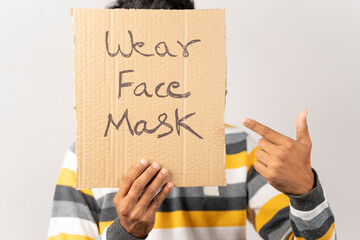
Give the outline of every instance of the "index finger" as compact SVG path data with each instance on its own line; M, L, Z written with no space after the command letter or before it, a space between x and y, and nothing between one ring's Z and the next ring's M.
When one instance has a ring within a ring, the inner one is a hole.
M278 145L282 144L281 143L286 141L290 139L289 138L283 135L264 125L254 120L247 118L246 118L242 120L243 125L257 133L266 139Z
M117 195L119 194L119 196L124 197L126 196L130 189L133 183L144 171L149 165L148 161L144 159L141 160L136 164L124 178L121 184L118 192Z

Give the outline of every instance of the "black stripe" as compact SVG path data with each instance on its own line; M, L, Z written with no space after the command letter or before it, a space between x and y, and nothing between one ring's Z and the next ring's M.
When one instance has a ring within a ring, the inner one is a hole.
M288 205L287 207L283 208L276 213L274 217L261 228L259 232L260 236L265 240L269 240L269 234L273 232L278 229L289 220L289 215L290 209Z
M72 187L60 185L56 185L56 187L54 197L54 201L70 201L84 204L85 205L89 206L91 212L95 220L97 221L99 217L97 216L100 214L101 210L99 206L98 206L94 197L81 192Z
M320 228L312 230L301 231L300 232L296 226L296 225L291 219L291 223L295 236L297 237L301 237L307 240L314 240L320 238L325 235L331 226L334 222L334 216L332 215L324 222Z
M242 210L246 209L247 202L246 197L223 198L221 197L180 197L176 198L165 199L160 207L157 211L164 212L168 212L181 210L194 211L214 211L237 210Z
M117 212L115 206L113 207L107 208L102 210L101 213L100 218L99 220L103 222L108 221L112 221L116 218L118 217Z
M260 175L256 170L253 165L252 167L251 165L251 167L248 174L247 178L247 182L249 182L255 177L258 175Z
M237 154L243 151L246 151L247 149L247 147L246 140L242 140L244 141L228 144L226 146L226 154L230 155L233 154Z

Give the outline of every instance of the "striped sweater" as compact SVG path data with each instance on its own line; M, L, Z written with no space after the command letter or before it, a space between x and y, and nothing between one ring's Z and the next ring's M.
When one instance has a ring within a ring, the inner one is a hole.
M226 158L225 162L227 187L175 187L165 200L156 213L156 219L154 227L147 237L148 240L171 239L200 239L233 239L239 240L246 239L246 220L248 219L262 239L276 240L291 239L336 239L334 217L315 170L315 186L312 191L302 196L292 196L284 194L274 188L254 169L256 143L245 131L226 128ZM75 143L67 152L57 182L48 234L48 240L118 240L122 239L137 240L122 228L119 222L113 200L118 188L96 188L85 190L76 190L76 175L77 161L75 153Z

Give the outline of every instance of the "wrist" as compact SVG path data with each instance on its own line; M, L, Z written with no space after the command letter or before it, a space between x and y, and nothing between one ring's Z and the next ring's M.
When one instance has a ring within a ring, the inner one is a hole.
M138 238L132 235L124 229L120 222L119 218L116 218L112 224L108 227L106 234L107 239L110 240L116 240L120 239L129 240L143 240L147 238L147 234L144 238Z
M294 194L292 195L299 196L304 195L308 193L315 188L316 184L315 181L315 176L313 171L310 167L309 173L307 174L306 175L302 181L303 185L299 187L297 192Z
M290 199L290 204L291 208L302 211L309 211L313 209L318 206L325 201L325 196L316 171L313 168L312 170L314 177L314 186L312 190L305 194L301 195L296 195L286 194Z

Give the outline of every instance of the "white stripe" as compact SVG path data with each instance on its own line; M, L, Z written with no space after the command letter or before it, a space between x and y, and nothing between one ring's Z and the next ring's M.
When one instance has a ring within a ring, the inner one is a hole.
M112 193L116 192L115 193L120 189L118 188L92 188L92 191L95 199L97 200L106 195L107 194Z
M204 195L207 196L220 196L218 187L216 186L204 186L203 189Z
M309 211L301 211L294 208L293 208L290 203L290 210L291 214L302 219L306 221L308 221L312 219L318 215L325 209L329 206L326 197L324 202L323 202L315 208L313 210Z
M281 239L282 240L287 240L290 235L293 231L292 228L288 229L287 231Z
M107 240L106 234L107 230L107 229L109 226L105 228L102 234L102 239L100 240Z
M234 169L226 169L226 183L228 184L241 183L246 182L247 176L247 166L243 166L245 167L242 167Z
M77 168L77 161L76 154L74 153L70 150L69 149L66 153L62 167L63 167L75 172L76 174Z
M162 229L153 229L149 234L147 240L156 240L160 239L173 240L184 240L184 239L188 240L211 239L231 240L236 239L246 239L246 226L238 226L236 227L193 227L195 228L187 227L182 228Z
M274 197L282 193L276 189L268 183L265 184L265 185L260 188L257 192L249 201L249 207L255 210L255 216L257 215L261 207L267 202Z
M61 233L85 236L92 238L96 238L99 234L97 225L94 222L82 219L70 217L56 217L50 219L48 237L56 236Z
M331 240L336 240L335 235L336 237L335 228L330 239Z
M247 153L250 154L257 145L258 145L254 138L248 134L246 138L247 148Z
M225 127L225 134L239 133L244 132L244 129L238 127L232 128L234 127Z

